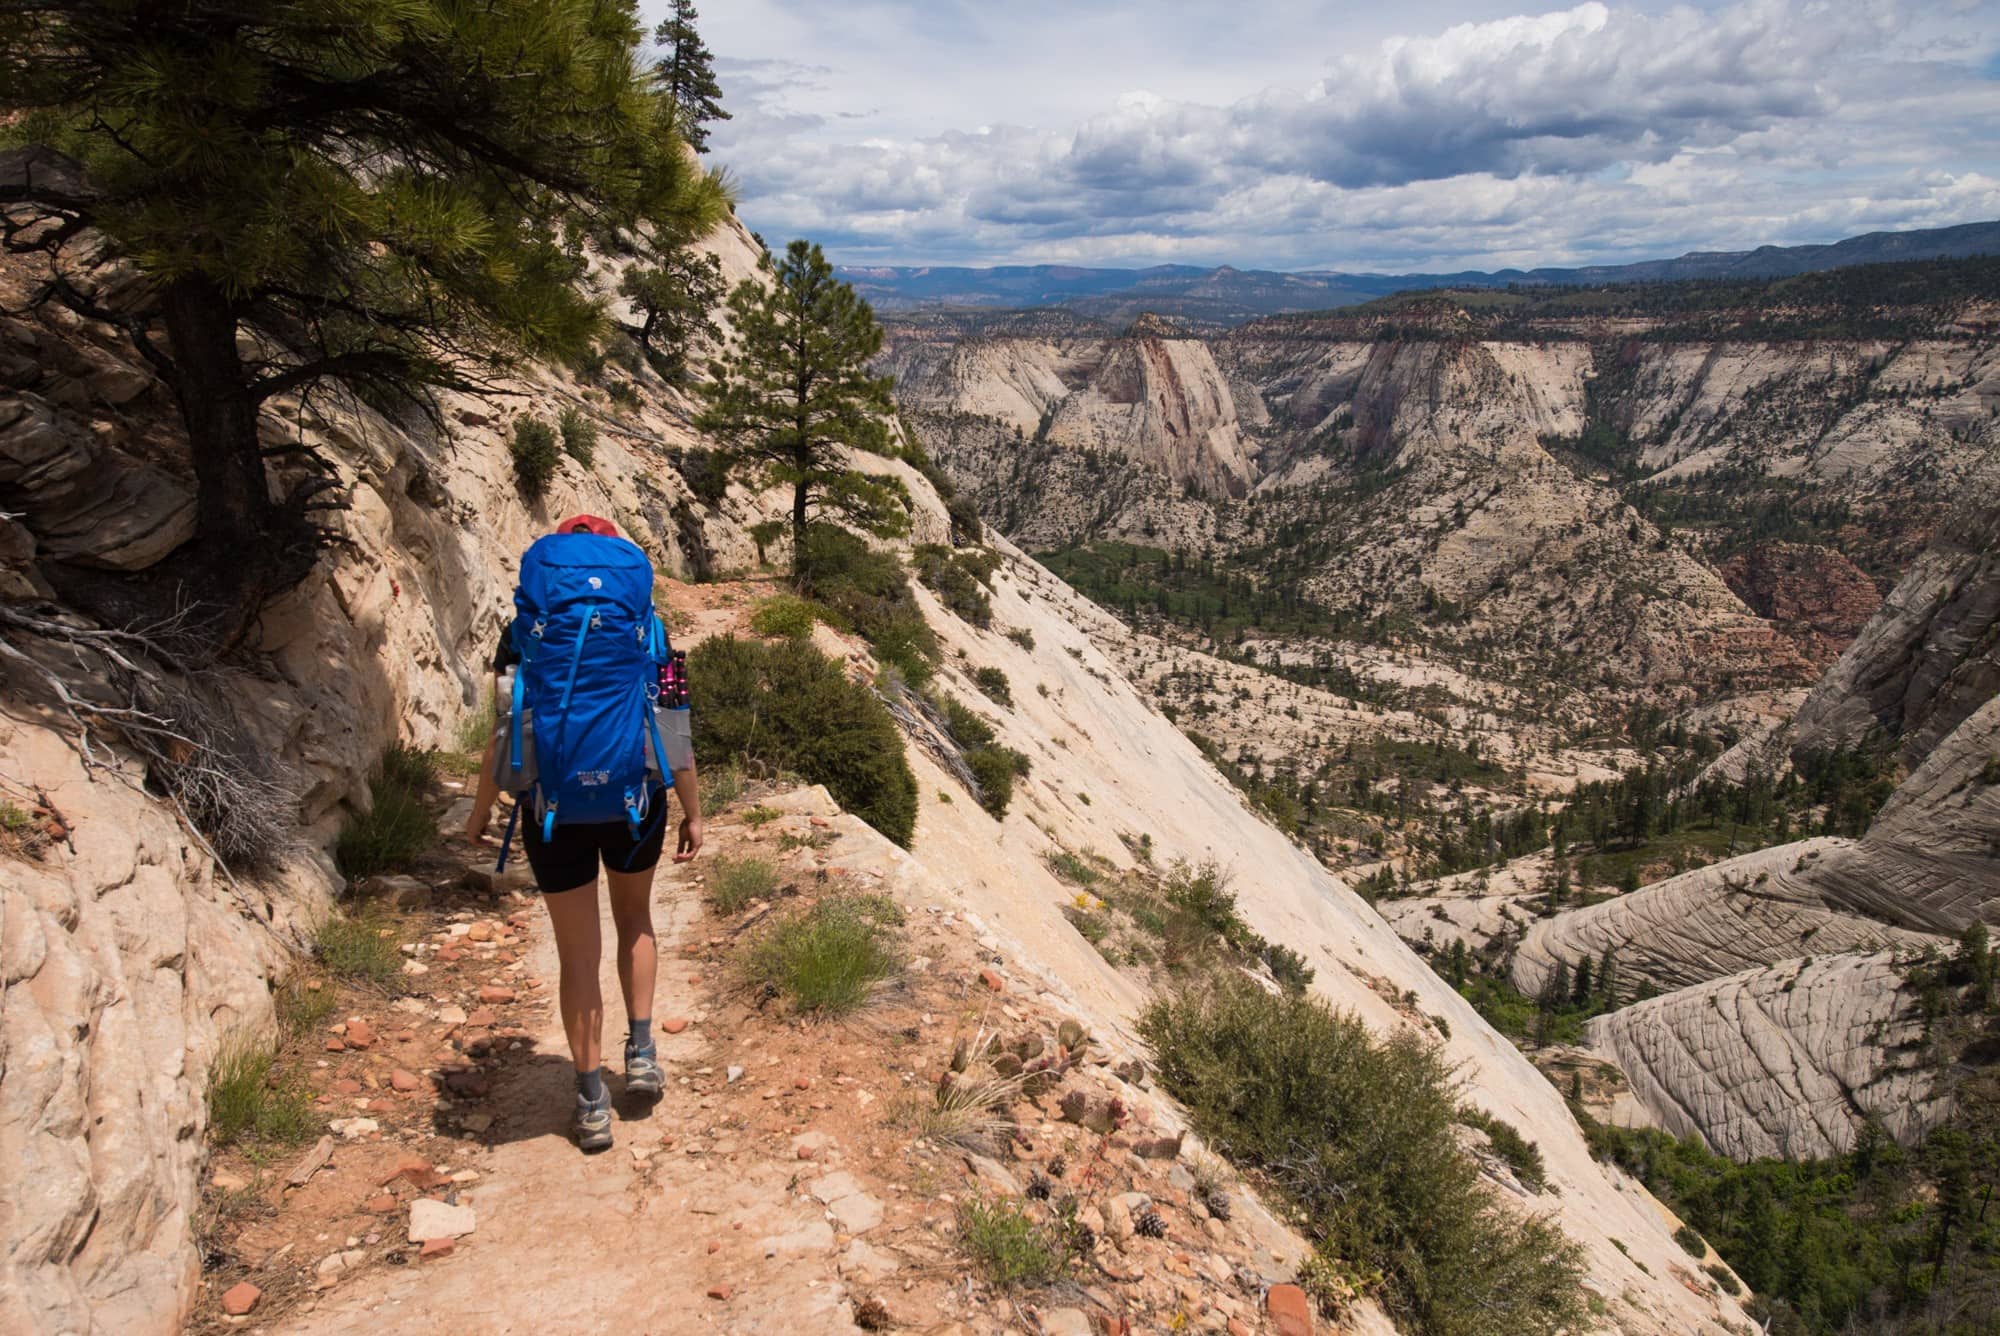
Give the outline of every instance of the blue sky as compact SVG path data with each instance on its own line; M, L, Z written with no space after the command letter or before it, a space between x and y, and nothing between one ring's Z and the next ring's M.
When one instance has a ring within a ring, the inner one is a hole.
M804 234L845 264L1178 263L1384 271L1602 262L2000 218L2000 0L1768 0L1692 5L1590 3L1550 10L1477 0L1400 0L1395 4L1087 0L970 4L954 0L711 0L700 16L734 120L715 127L710 154L737 178L742 218L774 244Z

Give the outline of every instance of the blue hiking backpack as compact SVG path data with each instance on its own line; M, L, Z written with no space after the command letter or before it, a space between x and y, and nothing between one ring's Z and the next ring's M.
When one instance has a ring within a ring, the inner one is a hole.
M494 768L501 786L517 793L516 816L527 807L547 842L559 824L626 820L638 839L660 777L668 772L655 714L662 665L671 661L672 650L653 604L653 569L643 551L623 538L571 531L537 539L522 558L510 639L520 661L515 673L505 747Z

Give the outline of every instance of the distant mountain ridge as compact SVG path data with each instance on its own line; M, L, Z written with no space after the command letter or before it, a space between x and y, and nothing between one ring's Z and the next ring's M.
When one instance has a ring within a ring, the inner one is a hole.
M1902 232L1874 232L1828 244L1759 247L1748 251L1690 252L1679 257L1619 265L1384 275L1323 271L1285 272L1171 265L1127 269L1048 265L983 268L932 266L841 266L838 273L880 309L890 312L942 307L1025 308L1059 306L1108 320L1129 319L1142 311L1230 323L1257 316L1352 305L1400 291L1429 288L1502 287L1512 284L1582 285L1703 279L1769 279L1859 264L2000 254L2000 220Z

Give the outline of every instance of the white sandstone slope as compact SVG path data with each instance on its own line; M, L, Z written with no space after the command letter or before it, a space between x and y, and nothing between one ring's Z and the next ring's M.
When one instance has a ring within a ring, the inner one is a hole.
M966 904L1014 947L1013 959L1039 964L1046 987L1088 1014L1104 1032L1125 1035L1142 1000L1129 977L1107 964L1060 913L1076 893L1047 870L1042 860L1057 849L1088 850L1128 867L1134 858L1124 841L1150 835L1154 860L1213 860L1230 872L1240 911L1256 932L1302 952L1317 972L1313 988L1335 1006L1358 1013L1379 1030L1410 1026L1438 1041L1461 1067L1468 1097L1541 1144L1555 1192L1519 1203L1523 1209L1552 1213L1587 1250L1591 1282L1621 1331L1706 1332L1743 1319L1735 1304L1701 1283L1696 1293L1670 1277L1687 1266L1665 1213L1640 1187L1593 1159L1558 1090L1421 961L1368 905L1270 825L1248 812L1235 791L1172 724L1151 709L1098 645L1116 633L1115 620L1031 563L1012 554L996 581L993 631L979 632L933 606L926 607L947 646L948 689L995 721L1004 742L1028 752L1034 764L1004 822L993 822L922 752L912 749L923 800L914 852L932 874L960 888ZM1003 710L984 700L968 679L982 665L1007 672L1015 705ZM1007 638L1007 630L1029 631L1032 651Z
M1619 1064L1636 1096L1662 1128L1680 1135L1698 1134L1720 1153L1742 1160L1761 1156L1816 1157L1851 1149L1865 1119L1874 1118L1897 1140L1911 1143L1943 1117L1948 1107L1919 1042L1923 1029L1921 1010L1902 984L1892 953L1820 955L1750 970L1650 1000L1590 1021L1586 1037Z

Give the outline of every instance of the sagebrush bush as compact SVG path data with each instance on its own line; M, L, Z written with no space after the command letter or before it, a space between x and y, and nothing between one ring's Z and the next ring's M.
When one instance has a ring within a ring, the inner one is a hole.
M980 691L998 704L1009 707L1013 704L1010 682L1004 670L994 667L980 667L973 672L973 681Z
M427 805L427 794L437 772L438 758L434 752L397 746L386 751L371 779L371 805L369 811L353 819L337 838L335 860L342 874L353 880L410 866L436 839L436 823Z
M1507 1214L1482 1186L1477 1165L1458 1146L1452 1129L1460 1114L1450 1067L1440 1051L1406 1032L1377 1043L1362 1022L1304 994L1273 995L1238 975L1218 972L1198 984L1152 1002L1141 1018L1140 1033L1155 1049L1160 1083L1188 1107L1195 1129L1239 1163L1256 1167L1304 1210L1315 1244L1331 1255L1383 1272L1390 1311L1429 1336L1552 1336L1582 1320L1580 1253L1551 1222Z
M319 1130L311 1106L312 1095L303 1082L284 1074L273 1080L274 1056L269 1043L240 1034L225 1041L210 1071L206 1097L211 1136L218 1146L250 1141L279 1146L296 1144L309 1138Z
M1011 802L1014 780L1030 772L1029 758L1025 754L997 743L995 731L982 717L959 701L940 692L934 699L944 717L947 734L958 747L978 789L981 806L997 819L1003 817Z
M895 974L900 959L893 933L902 919L892 902L880 897L836 896L782 919L753 940L744 964L751 981L775 986L802 1011L840 1016L864 1005L878 982Z
M913 836L917 805L917 786L905 756L902 736L885 707L867 686L848 680L842 666L801 639L764 643L724 635L703 642L691 651L689 671L700 701L692 716L696 757L702 768L747 761L796 773L811 782L823 784L841 805L905 848Z
M778 872L768 860L755 857L733 858L722 857L716 860L711 869L706 883L706 897L711 905L721 913L738 913L755 900L768 900L778 887Z
M529 503L539 502L545 495L558 467L560 456L555 431L545 422L527 414L516 419L510 449L518 490Z
M598 437L598 428L580 409L573 405L564 407L559 417L558 425L563 451L580 464L587 467L592 464Z
M757 635L769 638L796 638L810 635L817 620L817 610L810 601L791 595L780 594L767 599L758 605L751 618L750 627Z
M1462 1112L1462 1122L1487 1134L1491 1150L1509 1165L1523 1185L1538 1193L1547 1187L1544 1160L1537 1143L1527 1139L1511 1123L1472 1106L1467 1106Z

